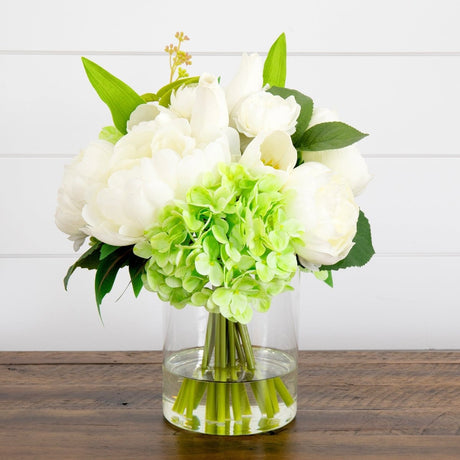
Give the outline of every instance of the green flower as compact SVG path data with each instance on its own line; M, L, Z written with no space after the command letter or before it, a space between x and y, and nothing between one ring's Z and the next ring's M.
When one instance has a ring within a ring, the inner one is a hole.
M177 201L163 209L156 225L146 232L147 240L135 245L135 254L148 260L143 281L147 288L156 292L161 299L181 309L187 304L206 307L209 311L219 312L230 320L245 323L249 322L254 310L264 311L268 310L272 296L289 289L289 282L297 269L297 262L293 246L304 236L301 227L295 219L286 219L285 208L292 192L281 192L282 183L277 177L270 175L255 175L242 164L219 164L218 174L205 174L200 184L189 189L185 201Z

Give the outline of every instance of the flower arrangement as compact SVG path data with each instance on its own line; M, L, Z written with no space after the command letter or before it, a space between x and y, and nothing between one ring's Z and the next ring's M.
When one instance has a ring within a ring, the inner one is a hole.
M170 82L155 93L140 94L90 60L83 58L83 64L91 84L111 111L114 125L102 129L98 140L91 143L66 167L58 197L56 224L74 243L76 251L89 236L89 248L69 269L64 281L66 289L70 277L77 268L95 269L95 292L98 311L105 296L112 288L120 267L128 266L133 292L137 296L143 287L156 293L160 299L180 309L188 306L203 307L210 313L200 371L211 373L219 382L238 381L237 370L255 374L257 368L247 328L254 311L268 311L273 296L290 289L290 282L297 270L308 271L332 287L332 271L366 264L374 253L368 221L356 203L355 196L363 191L370 179L366 163L353 144L367 135L338 120L332 111L315 107L311 98L294 89L286 88L286 42L284 33L274 42L264 62L258 54L243 55L238 72L231 81L205 73L198 77L190 77L184 67L191 65L191 56L180 48L189 38L182 33L176 33L177 44L165 47L170 59ZM191 429L198 429L194 411L205 397L207 433L220 432L231 406L238 433L244 432L243 419L250 409L246 387L234 386L230 396L220 384L184 378L173 407L175 414L188 418ZM253 383L254 397L267 425L272 427L280 402L286 406L293 405L295 400L279 377Z

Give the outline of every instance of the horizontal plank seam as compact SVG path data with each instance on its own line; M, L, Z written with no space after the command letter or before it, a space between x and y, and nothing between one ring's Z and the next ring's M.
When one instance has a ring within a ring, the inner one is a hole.
M460 57L460 51L412 51L407 51L295 51L287 52L288 56L297 57L397 57ZM145 51L123 50L53 50L45 49L41 50L27 49L1 49L0 54L9 56L36 55L41 56L46 55L51 56L72 55L125 56L159 56L163 57L166 55L164 51ZM193 56L226 57L240 56L243 52L255 52L262 56L266 56L268 51L250 51L246 50L238 51L200 51L188 50Z

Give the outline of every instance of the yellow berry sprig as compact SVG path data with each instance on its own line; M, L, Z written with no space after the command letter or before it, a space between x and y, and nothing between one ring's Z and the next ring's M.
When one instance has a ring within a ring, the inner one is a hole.
M183 78L188 77L188 73L182 65L188 66L192 64L191 59L191 55L185 51L181 50L181 46L184 41L188 41L189 37L182 32L176 32L175 37L179 43L176 45L170 44L165 47L165 52L169 54L170 76L170 83L174 81L176 72L176 70L178 74L177 78Z

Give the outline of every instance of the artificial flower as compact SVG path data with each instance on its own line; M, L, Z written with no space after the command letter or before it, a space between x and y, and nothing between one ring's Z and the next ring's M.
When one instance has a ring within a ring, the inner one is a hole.
M283 131L290 135L294 133L298 117L300 113L300 106L292 95L285 99L277 95L262 90L251 94L241 100L233 110L231 116L232 123L238 131L248 137L254 137L263 132L271 132L277 130Z
M101 140L93 142L77 156L73 160L70 164L65 167L61 185L58 191L57 206L55 216L56 225L63 232L69 235L69 239L74 242L74 249L78 250L85 240L87 235L84 229L86 224L82 216L82 210L88 199L101 188L103 187L107 179L109 164L113 151L113 145L107 141Z
M286 211L288 217L297 219L302 225L305 231L302 239L304 244L295 244L294 249L306 268L317 268L323 265L333 265L347 256L353 245L353 239L356 233L359 209L354 199L352 191L347 182L342 176L334 173L322 163L310 162L299 166L289 175L285 185L286 190L293 190L297 193L288 203Z

